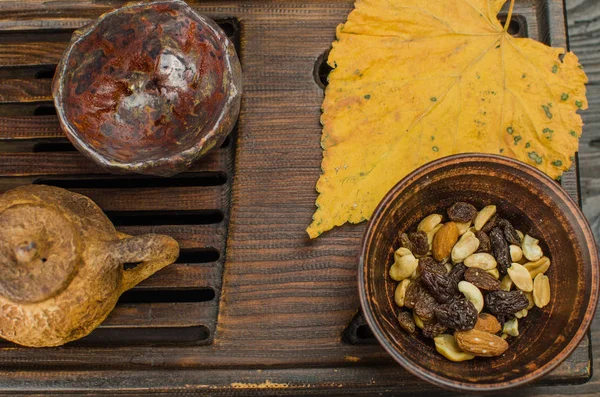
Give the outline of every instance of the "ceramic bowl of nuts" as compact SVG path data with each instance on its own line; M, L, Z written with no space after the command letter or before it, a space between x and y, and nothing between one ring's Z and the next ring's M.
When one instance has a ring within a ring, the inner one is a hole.
M461 154L440 159L423 166L399 182L383 199L370 220L362 242L359 272L359 292L364 315L376 338L394 359L410 372L438 386L463 391L496 391L523 384L544 376L567 358L584 336L591 322L598 298L599 272L598 255L591 230L577 204L559 184L532 167L513 159L487 154Z

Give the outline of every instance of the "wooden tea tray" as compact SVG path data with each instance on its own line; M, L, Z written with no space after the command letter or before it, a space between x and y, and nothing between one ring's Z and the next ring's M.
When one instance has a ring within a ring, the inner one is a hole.
M364 225L345 225L310 242L304 230L313 212L321 160L319 115L327 70L322 61L334 38L336 24L342 23L352 8L352 0L300 1L189 1L201 12L217 20L237 43L244 72L244 94L238 126L226 145L196 164L190 172L168 179L108 175L74 150L61 132L51 101L50 87L54 69L73 31L124 2L104 0L0 1L0 190L28 183L48 183L88 195L98 203L121 230L131 234L154 232L170 234L182 244L182 254L178 261L126 294L104 325L82 340L60 348L30 349L0 342L0 393L67 394L75 392L133 394L157 391L182 395L195 392L237 395L416 393L438 390L404 371L375 342L360 317L357 289L357 254ZM563 2L559 0L517 0L512 32L558 46L566 46ZM590 342L587 337L567 361L540 382L546 385L583 383L591 377ZM574 170L563 178L563 186L577 199L577 176Z

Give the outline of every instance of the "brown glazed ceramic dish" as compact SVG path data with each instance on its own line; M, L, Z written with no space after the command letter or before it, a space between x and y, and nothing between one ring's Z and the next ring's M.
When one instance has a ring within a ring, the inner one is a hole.
M96 22L74 33L73 37L58 66L53 85L54 100L61 125L67 136L78 149L104 167L116 171L125 171L166 176L185 170L197 159L211 149L220 146L235 124L239 112L241 92L241 67L233 45L222 30L211 20L198 14L181 0L161 0L151 2L131 3L101 16Z
M462 154L439 159L420 168L399 182L383 199L370 220L362 243L359 272L359 293L364 314L377 339L395 360L412 373L432 383L447 388L464 391L483 391L498 390L523 384L546 374L566 358L578 344L590 325L597 303L599 278L598 255L591 230L579 207L558 184L537 170L523 163L505 157L479 154ZM393 297L396 284L388 275L388 270L393 261L393 250L399 247L398 232L416 229L418 222L424 217L434 212L446 215L446 209L457 201L470 202L480 209L487 204L497 204L498 211L519 229L540 239L542 247L553 263L547 273L551 286L551 301L545 308L530 311L527 317L519 321L519 337L513 339L508 350L503 356L495 358L480 358L458 363L449 361L436 352L432 341L421 336L415 337L401 330L396 319L400 309L395 305Z

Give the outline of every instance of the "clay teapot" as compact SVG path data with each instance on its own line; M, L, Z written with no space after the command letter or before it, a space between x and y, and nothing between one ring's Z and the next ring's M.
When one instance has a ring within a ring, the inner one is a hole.
M54 187L38 185L30 185L10 190L0 197L0 337L19 344L33 347L58 346L87 335L105 319L114 307L120 295L176 259L179 253L178 243L169 236L150 234L133 237L116 231L111 222L97 205L87 197ZM125 271L123 263L139 263L136 267Z

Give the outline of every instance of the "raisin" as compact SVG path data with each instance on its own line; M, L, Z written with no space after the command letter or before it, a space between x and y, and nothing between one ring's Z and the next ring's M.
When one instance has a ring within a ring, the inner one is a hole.
M409 312L403 311L399 313L398 317L398 321L401 327L407 332L411 334L414 334L416 330L416 326L413 317Z
M458 202L453 205L447 210L448 215L451 221L458 222L469 222L473 220L476 216L477 212L476 208L472 205L468 203L462 202Z
M509 244L513 244L519 246L521 245L521 243L519 235L517 234L515 229L510 222L504 219L501 219L498 223L498 227L501 227L503 230L505 239Z
M464 275L467 269L467 268L463 263L459 263L455 265L454 266L448 275L456 285L461 281L464 279Z
M417 231L419 232L409 233L409 239L413 246L413 254L422 255L426 255L429 250L429 244L428 240L427 235L424 231Z
M457 284L455 284L453 279L446 275L436 273L426 268L425 268L420 277L422 282L427 288L431 294L438 302L443 303L449 302L453 296L457 294Z
M515 313L528 307L529 301L522 291L517 290L513 291L503 291L500 290L496 291L492 291L486 294L485 299L485 304L489 311L498 316L503 315L510 315Z
M501 275L507 275L507 270L511 265L512 263L509 246L507 242L501 229L497 227L491 230L489 235L494 255L497 262L497 267Z
M475 232L475 236L479 241L480 243L476 253L490 253L491 251L491 242L489 237L485 232L481 231L477 231Z
M414 309L415 313L423 320L431 320L434 316L434 310L438 304L433 296L427 293L422 295L419 301L415 304Z
M439 274L446 275L447 272L445 266L439 264L431 257L423 257L419 259L418 263L419 275L426 269L434 272Z
M473 303L465 299L459 299L450 303L438 306L435 310L435 315L438 321L449 328L452 328L456 330L463 331L472 329L476 324L478 317L478 312Z
M400 238L400 243L401 247L407 248L412 254L413 250L413 245L408 236L406 233L401 233Z
M469 268L465 273L465 280L469 282L474 285L480 289L490 291L499 290L501 285L500 281L496 279L485 271L477 268Z
M481 230L486 233L488 233L497 225L497 221L498 219L496 214L494 214L482 228Z
M437 320L433 319L435 320L425 323L424 327L422 331L424 336L428 338L433 338L444 333L447 329L447 326L444 325L440 323Z
M429 294L426 289L422 283L420 277L418 277L409 284L406 291L405 296L405 308L413 309L417 303L425 293Z

